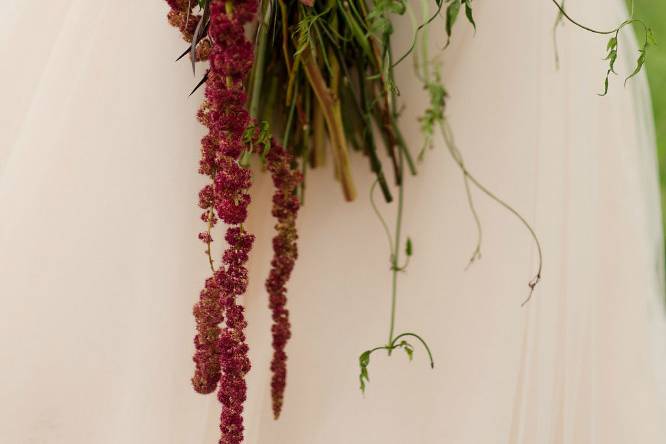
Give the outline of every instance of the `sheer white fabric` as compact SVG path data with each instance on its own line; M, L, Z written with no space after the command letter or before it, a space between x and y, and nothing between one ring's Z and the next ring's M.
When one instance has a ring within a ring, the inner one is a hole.
M401 277L397 329L422 334L432 347L437 367L431 371L420 348L411 364L400 352L390 358L373 354L366 396L358 390L358 353L386 341L390 283L385 238L366 198L371 183L366 158L354 157L354 171L361 197L351 205L343 202L330 170L308 172L308 195L299 219L301 256L289 287L293 334L289 347L289 377L283 416L276 423L271 417L269 388L270 322L263 282L268 271L273 222L269 215L271 181L257 171L250 227L258 236L250 266L251 286L246 299L252 362L246 420L248 443L566 443L663 443L666 410L662 243L653 130L648 93L643 75L623 86L618 78L605 99L597 96L604 71L604 41L567 25L559 30L560 70L555 70L551 29L557 12L548 0L522 2L476 2L477 33L461 24L443 58L445 82L451 95L447 110L459 146L472 173L515 207L534 225L545 249L543 280L530 303L520 309L537 262L529 236L514 218L478 192L474 194L484 227L483 260L463 271L475 242L475 228L466 204L462 177L439 138L407 188L405 229L416 249L408 273ZM163 2L56 0L45 2L10 0L0 19L0 55L5 62L1 84L0 130L0 353L1 369L0 443L216 443L218 402L192 393L190 385L193 321L189 312L208 270L195 235L200 228L195 198L201 179L196 176L200 127L193 117L200 98L185 98L192 79L189 65L172 63L183 44L165 22ZM399 68L406 136L414 148L421 144L416 117L428 103L408 64ZM614 25L626 14L620 0L567 1L573 15L598 27ZM621 71L632 70L634 39L622 40ZM407 46L409 24L405 22L399 43ZM393 207L381 205L389 219ZM433 34L433 49L443 41Z

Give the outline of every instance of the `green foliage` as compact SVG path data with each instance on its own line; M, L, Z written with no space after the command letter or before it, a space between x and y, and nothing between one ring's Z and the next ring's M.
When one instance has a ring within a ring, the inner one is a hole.
M414 346L409 342L402 338L410 337L420 342L427 354L429 361L430 367L434 369L434 363L432 354L426 342L419 336L410 332L397 335L389 344L371 349L363 352L359 357L359 366L360 370L359 375L360 389L364 394L368 382L370 381L368 367L370 363L370 358L372 354L378 351L383 350L387 351L390 356L393 351L397 349L402 349L405 353L409 361L413 361L414 353Z
M623 21L616 27L610 30L600 30L581 23L567 13L564 6L564 2L560 3L556 0L551 0L559 10L559 14L556 20L554 31L555 31L559 22L565 19L577 27L585 31L595 34L612 36L608 42L607 47L607 55L604 60L609 60L609 66L604 81L604 91L599 95L604 96L608 93L610 75L615 74L614 65L618 56L618 43L619 33L626 27L632 24L639 27L643 31L644 37L644 41L640 49L635 70L625 79L625 83L640 72L646 61L648 46L656 44L656 39L652 30L643 20L634 18L633 13L634 13L633 2L630 3L630 9L631 13L630 17ZM558 59L556 53L556 60Z
M359 358L360 373L359 377L360 383L360 388L362 392L365 392L366 384L369 380L368 366L370 362L370 356L372 351L369 350L362 353Z
M377 0L368 14L368 21L370 24L370 31L379 36L387 35L393 33L393 27L390 14L403 15L406 10L406 5L404 0Z
M458 17L462 6L464 5L465 13L467 19L476 31L476 24L473 17L472 0L446 0L448 4L446 11L446 27L447 41L446 46L448 46L450 42L454 26Z
M421 131L424 137L424 141L421 149L418 155L418 160L422 161L424 157L426 149L432 146L432 141L435 131L444 120L444 116L445 100L447 96L446 90L441 81L441 76L439 66L435 65L433 74L434 80L425 80L424 86L428 93L429 97L429 107L424 111L424 115L419 118L421 125Z
M447 41L447 45L450 43L453 27L457 19L461 6L461 0L449 0L449 4L446 11L446 25Z

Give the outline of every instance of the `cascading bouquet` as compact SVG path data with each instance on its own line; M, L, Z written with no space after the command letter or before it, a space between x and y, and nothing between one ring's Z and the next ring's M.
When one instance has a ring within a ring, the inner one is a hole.
M287 376L285 347L291 335L285 288L297 257L296 217L305 197L307 170L322 166L329 150L343 197L350 202L358 196L350 168L350 151L364 154L376 179L370 193L371 203L387 234L390 252L392 303L388 341L359 355L361 390L365 390L371 353L403 349L411 359L415 343L423 345L431 366L435 366L427 342L415 332L394 332L398 276L407 267L413 248L410 238L402 239L403 184L408 175L416 175L416 162L422 159L436 131L441 131L447 148L464 178L469 205L478 230L478 239L470 263L481 257L481 225L469 188L475 187L512 213L528 229L537 247L539 259L535 276L529 283L528 301L541 277L542 250L534 230L521 215L482 184L468 170L445 117L446 93L436 64L431 63L428 53L428 26L442 14L449 40L460 12L476 28L471 0L436 0L434 6L422 1L423 22L414 27L413 40L407 52L395 55L391 46L394 16L413 13L405 0L169 0L168 21L180 30L188 45L179 58L189 57L194 70L196 62L208 62L208 69L194 88L204 87L204 99L197 117L208 131L201 141L200 173L209 179L198 195L205 229L198 236L204 244L211 271L193 311L196 321L193 387L199 394L216 391L222 406L220 444L237 444L243 441L243 404L246 398L245 375L251 370L244 330L247 324L238 298L246 292L248 280L247 260L255 237L245 229L252 179L250 159L257 156L270 174L275 187L272 214L277 219L270 273L265 283L272 315L272 403L275 419L280 415ZM398 89L394 77L394 67L408 57L414 60L415 74L429 94L429 103L420 120L424 141L415 157L401 134L399 123ZM593 29L576 22L556 0L551 0L559 10L556 26L564 19L595 34L610 35L607 57L609 68L604 83L604 95L618 55L618 34L626 25L639 24L646 30L634 76L644 64L648 46L655 43L653 34L643 22L630 18L608 32ZM396 226L391 231L373 202L376 187L388 203L396 200ZM211 254L212 232L220 220L226 225L226 248L218 265Z

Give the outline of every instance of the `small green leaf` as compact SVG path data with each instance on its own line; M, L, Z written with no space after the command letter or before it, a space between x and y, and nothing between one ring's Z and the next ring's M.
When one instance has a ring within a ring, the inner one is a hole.
M406 245L405 250L407 257L412 256L413 252L413 245L411 239L408 237L406 241Z
M450 4L447 8L446 15L446 25L447 41L446 46L449 45L453 27L456 21L460 11L461 5L461 0L450 0Z
M465 6L465 13L468 20L472 25L475 31L476 31L476 25L473 17L473 13L471 5L471 0L464 0Z
M646 58L646 49L647 45L645 45L640 51L639 49L640 54L637 61L636 66L636 67L632 73L625 79L625 84L630 79L638 74L641 70L645 62Z
M359 362L361 367L367 367L368 363L369 365L370 357L370 351L365 351L365 352L361 354L359 358Z
M270 130L270 125L268 121L262 121L261 124L259 134L257 141L258 145L263 145L263 149L260 156L263 161L270 150L271 146L271 138L272 136Z
M597 94L600 96L604 96L608 93L609 83L609 76L611 72L609 69L605 78L604 84L604 88L603 93Z
M613 49L612 49L604 60L609 60L609 68L611 72L615 73L614 69L614 65L617 59L617 50Z
M406 9L406 5L404 1L401 1L397 0L399 1L394 1L392 2L388 5L387 10L393 13L398 15L402 15L405 13Z
M646 39L649 45L657 45L657 42L656 37L652 29L650 28L648 28L646 32Z
M250 166L251 153L252 152L247 150L242 152L240 157L238 161L238 163L241 167L246 168Z
M615 49L617 46L617 39L616 37L612 37L608 42L607 47L607 51L609 51Z
M365 351L359 356L360 374L359 373L360 389L364 394L366 386L366 381L370 382L369 381L369 374L367 368L370 361L370 351Z
M410 343L405 343L405 345L403 347L407 355L410 362L413 360L414 349L413 348Z

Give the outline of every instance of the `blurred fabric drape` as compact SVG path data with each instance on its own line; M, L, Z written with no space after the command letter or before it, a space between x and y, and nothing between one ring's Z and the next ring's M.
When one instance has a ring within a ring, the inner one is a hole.
M309 172L306 202L299 219L300 257L288 290L294 336L288 346L289 377L281 420L272 420L269 389L270 317L263 285L271 255L270 180L257 169L249 227L258 237L250 264L251 283L246 298L251 363L246 419L246 443L524 444L543 443L662 444L666 431L666 333L663 302L663 254L653 128L648 89L643 74L623 86L621 76L613 79L608 97L598 97L607 65L602 61L606 40L564 24L556 34L561 67L556 69L552 29L557 12L551 1L474 2L478 31L458 23L451 46L440 56L450 97L446 112L469 170L484 184L514 206L533 225L544 247L544 276L529 304L520 308L536 266L536 251L527 232L510 214L478 192L473 193L484 228L483 258L464 271L475 242L475 228L466 200L462 176L439 138L419 168L419 176L408 179L404 229L414 242L414 258L399 287L397 330L419 332L431 344L436 366L431 371L420 348L411 364L404 355L373 356L365 396L358 389L358 354L385 341L388 326L390 277L385 237L363 191L355 203L344 203L330 168ZM187 63L173 63L185 44L165 21L165 2L54 0L47 2L9 0L0 17L0 94L0 363L0 442L21 444L216 443L219 404L190 390L193 321L190 311L209 269L196 235L200 228L195 196L203 180L197 176L198 141L203 132L194 116L201 96L186 97L195 80ZM428 102L408 62L399 67L400 98L405 106L403 122L408 142L416 150L422 143L417 118ZM573 16L597 27L613 27L627 15L621 0L572 0L565 3ZM620 42L619 74L631 72L636 55L635 38L627 31ZM354 173L359 190L370 190L367 159L355 156ZM412 34L408 18L399 22L396 53L406 50ZM443 45L442 20L433 22L432 55ZM390 221L395 208L380 205Z

